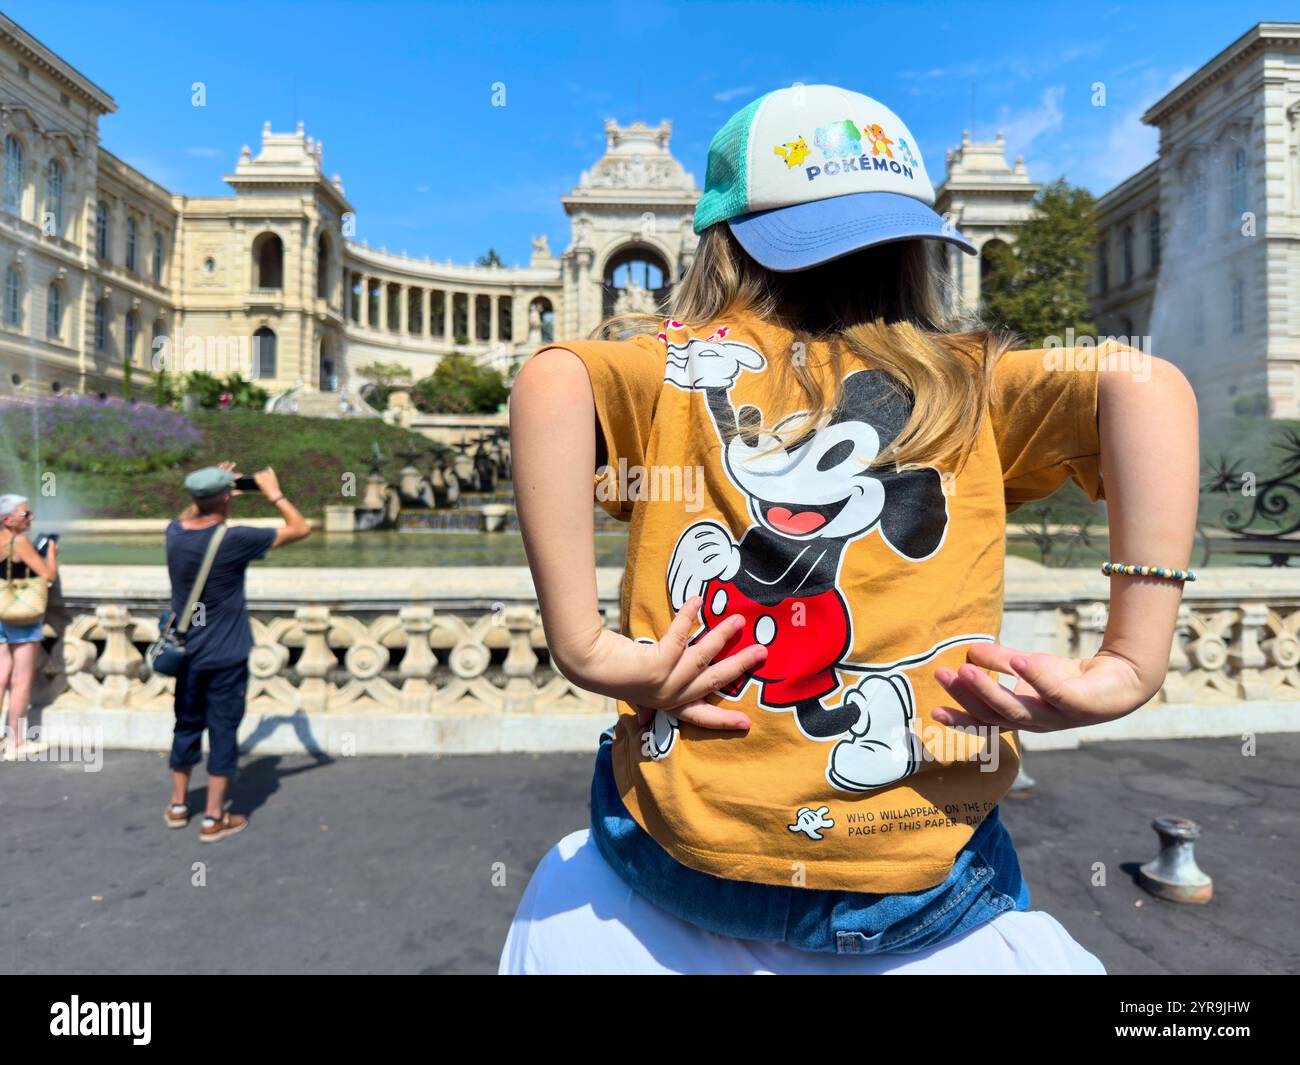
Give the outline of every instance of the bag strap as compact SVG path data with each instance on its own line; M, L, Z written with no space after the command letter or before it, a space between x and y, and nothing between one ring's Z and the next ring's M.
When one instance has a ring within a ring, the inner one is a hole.
M224 522L216 527L205 553L201 566L177 626L177 632L182 635L187 632L194 607L200 597L214 561L217 551L226 531L226 526Z
M6 584L12 583L12 566L14 538L11 534L8 544L6 559Z

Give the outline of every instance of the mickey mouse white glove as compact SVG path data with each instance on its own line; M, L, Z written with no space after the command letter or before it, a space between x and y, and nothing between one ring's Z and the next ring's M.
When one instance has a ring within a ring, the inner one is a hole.
M667 360L664 369L664 381L688 392L708 388L731 388L742 370L761 370L767 363L761 352L756 351L747 344L740 344L733 340L698 340L692 339L683 344L669 344Z
M730 533L715 521L698 521L684 532L674 548L672 560L668 565L668 588L674 610L680 610L693 595L703 595L705 586L713 579L731 580L740 569L740 548L732 541Z

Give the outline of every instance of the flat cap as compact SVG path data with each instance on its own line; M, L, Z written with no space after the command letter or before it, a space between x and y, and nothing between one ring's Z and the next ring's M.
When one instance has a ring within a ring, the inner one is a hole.
M232 485L235 479L234 474L230 471L217 467L206 467L189 473L184 480L184 487L194 499L203 498L217 495Z

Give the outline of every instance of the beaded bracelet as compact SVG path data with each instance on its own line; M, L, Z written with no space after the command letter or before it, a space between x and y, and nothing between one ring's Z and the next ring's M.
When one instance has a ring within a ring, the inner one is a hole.
M1177 581L1193 581L1197 579L1193 571L1174 568L1112 562L1108 561L1102 564L1101 569L1104 574L1108 575L1117 574L1147 576L1167 579Z

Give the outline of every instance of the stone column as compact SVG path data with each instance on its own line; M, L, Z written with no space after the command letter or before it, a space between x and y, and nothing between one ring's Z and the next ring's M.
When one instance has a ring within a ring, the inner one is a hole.
M444 338L449 345L454 342L455 337L454 328L454 306L456 293L449 289L444 291Z
M594 252L590 249L579 249L575 261L575 279L574 288L576 295L575 308L576 334L586 336L597 325L601 310L599 306L589 306L600 293L592 291L591 272L594 260Z
M432 337L432 312L433 308L432 289L425 288L421 290L422 325L421 336L427 338Z
M105 647L97 662L98 670L104 676L100 688L99 708L122 708L127 706L133 679L138 676L143 657L131 641L130 631L134 625L128 607L112 604L97 607L95 611L99 627L104 634Z
M1234 629L1228 660L1237 669L1240 698L1246 701L1262 701L1269 698L1269 684L1263 673L1269 662L1260 646L1259 633L1267 630L1269 606L1257 603L1244 605L1240 611L1240 617Z
M330 674L337 665L337 660L328 645L328 635L331 625L331 613L328 607L313 606L300 608L294 613L303 634L303 649L296 667L301 680L298 692L300 708L309 712L327 711L331 687Z
M434 692L431 681L437 662L430 645L430 635L434 622L434 611L429 605L413 604L400 609L399 616L407 642L405 652L399 670L402 679L401 692L401 709L407 712L429 712Z
M503 673L507 679L503 692L505 712L528 712L536 709L535 686L532 679L537 670L538 658L531 645L531 634L538 620L534 608L526 606L513 606L506 609L503 617L504 625L509 633L510 645L503 667Z
M398 289L398 333L403 336L409 334L409 285L400 285Z
M973 257L958 251L963 260L961 264L962 278L962 295L968 307L973 311L979 309L981 298L981 274L982 258L984 243L978 245L979 254Z
M498 339L498 333L499 295L489 295L489 311L490 315L488 345L495 345Z
M377 315L378 319L374 327L380 331L388 329L388 312L387 283L382 279L376 279L378 286Z

